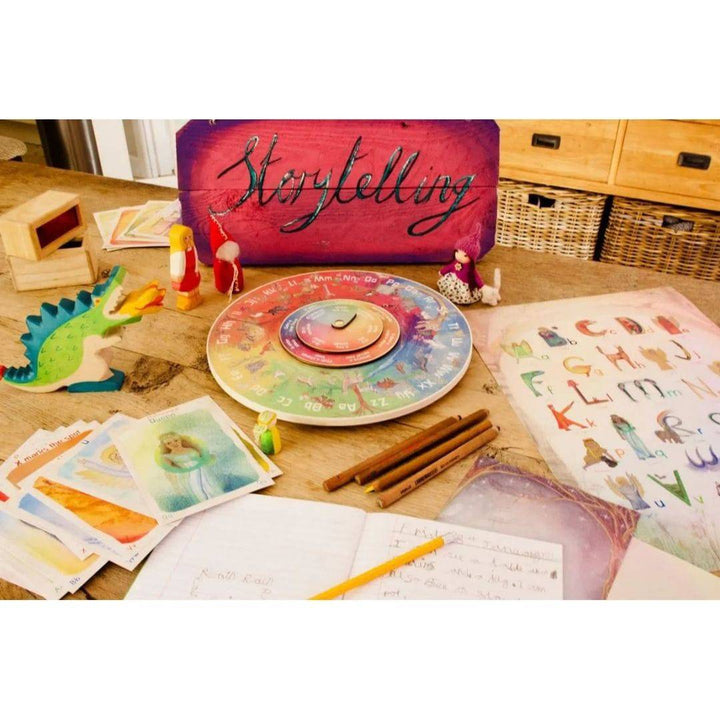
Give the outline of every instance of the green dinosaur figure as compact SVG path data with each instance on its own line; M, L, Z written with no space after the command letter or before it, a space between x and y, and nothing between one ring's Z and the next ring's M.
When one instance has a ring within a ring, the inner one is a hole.
M74 301L64 298L56 306L43 302L39 315L28 315L26 322L29 331L21 336L29 363L23 367L0 367L0 376L5 383L30 392L49 392L65 387L71 392L119 390L124 380L124 373L108 367L110 348L120 340L120 329L125 325L140 321L144 315L161 309L165 291L154 281L126 295L123 290L123 283L126 273L125 267L115 266L107 280L93 288L92 292L81 291Z

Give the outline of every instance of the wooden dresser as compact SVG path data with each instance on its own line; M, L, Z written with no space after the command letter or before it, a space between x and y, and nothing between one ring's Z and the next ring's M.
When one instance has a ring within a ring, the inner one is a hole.
M710 210L720 212L720 120L499 120L501 152L500 175L509 179Z

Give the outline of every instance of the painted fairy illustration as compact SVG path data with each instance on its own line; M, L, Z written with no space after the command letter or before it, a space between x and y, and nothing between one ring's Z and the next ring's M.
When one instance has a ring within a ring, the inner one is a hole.
M166 472L166 476L173 486L177 494L184 495L191 494L200 500L209 499L218 494L205 470L206 466L214 460L213 456L198 442L175 432L163 433L159 438L159 446L156 452L156 461Z
M620 437L628 443L634 451L637 457L641 460L652 459L654 456L646 446L637 434L636 429L630 422L618 415L614 414L610 418L614 428Z
M644 489L635 475L629 473L625 476L620 476L614 479L609 476L605 479L606 484L614 493L628 501L634 510L643 510L651 507L643 500Z

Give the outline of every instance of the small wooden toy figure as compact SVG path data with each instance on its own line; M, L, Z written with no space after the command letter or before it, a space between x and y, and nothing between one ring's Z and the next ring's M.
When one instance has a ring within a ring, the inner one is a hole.
M0 377L4 383L29 392L44 393L67 387L70 392L118 391L122 385L125 376L122 371L109 367L112 349L121 339L120 331L124 326L138 322L146 315L160 311L166 291L155 281L129 293L123 288L127 270L116 265L105 282L95 286L91 292L82 290L73 301L66 297L54 305L43 302L38 315L29 315L26 319L28 331L19 338L25 346L28 364L22 367L0 367Z
M176 305L179 310L187 311L197 307L202 301L199 288L201 278L198 269L198 260L191 228L177 224L172 226L169 233L170 253L170 272L173 288L177 293Z
M213 266L215 286L220 293L232 295L242 291L244 284L243 270L239 259L240 253L239 244L231 237L227 233L214 215L210 215L210 243L213 256Z
M276 425L277 421L277 417L275 413L268 410L260 413L257 421L253 429L253 435L256 442L264 454L271 455L278 453L281 449L281 444L279 432Z
M482 227L478 226L473 233L458 240L455 246L454 260L439 270L438 290L455 304L466 305L481 301L490 305L496 305L500 299L500 270L496 268L494 277L495 287L486 286L474 267L480 250L480 231Z

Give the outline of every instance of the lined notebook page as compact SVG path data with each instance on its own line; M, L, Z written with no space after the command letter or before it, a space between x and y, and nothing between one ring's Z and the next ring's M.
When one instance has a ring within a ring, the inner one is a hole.
M356 575L450 531L459 535L459 540L415 560L364 586L346 593L345 599L562 599L563 586L562 571L562 545L521 538L443 523L390 514L375 513L367 517L364 533L351 574Z
M347 578L350 572L366 518L364 511L340 505L255 495L249 495L185 519L152 554L127 595L128 599L298 599L307 598Z

